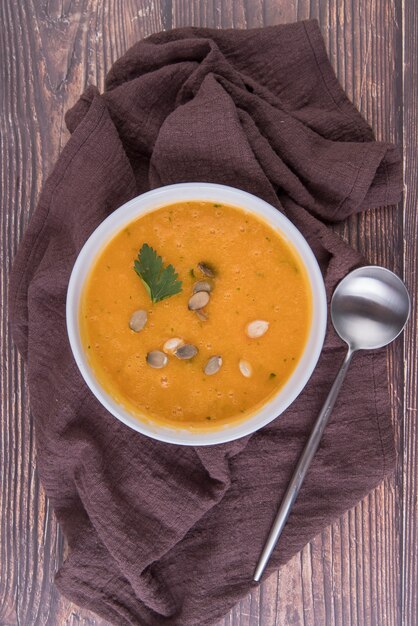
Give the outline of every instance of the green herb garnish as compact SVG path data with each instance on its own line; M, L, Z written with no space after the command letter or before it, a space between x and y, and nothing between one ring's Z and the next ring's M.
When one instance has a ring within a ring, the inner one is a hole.
M158 255L154 249L144 242L141 248L137 259L134 263L134 269L140 278L145 288L153 303L157 302L181 292L182 290L182 282L178 280L178 275L171 264L165 267L163 265L162 257Z

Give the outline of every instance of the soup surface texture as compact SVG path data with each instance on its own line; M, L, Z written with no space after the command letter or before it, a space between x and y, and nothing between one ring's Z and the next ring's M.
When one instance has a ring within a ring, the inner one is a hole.
M280 233L261 219L239 208L216 203L195 201L164 206L142 216L117 233L96 258L83 291L80 314L81 334L90 365L103 388L118 402L140 419L188 429L214 429L246 418L278 392L295 369L308 337L311 318L311 293L306 271L298 255ZM145 287L133 267L143 243L148 244L163 258L164 267L172 263L182 283L182 292L153 304ZM156 370L146 362L147 353L163 348L169 338L179 338L199 349L193 358L184 361L169 353L166 365ZM188 307L195 281L207 280L212 288L209 301L202 311L208 318L204 319ZM132 315L137 310L147 311L147 322L141 331L135 332L128 326ZM248 337L248 324L256 320L268 323L268 329L259 337ZM222 362L220 370L210 376L203 371L211 356L221 356ZM214 278L204 276L198 264L204 263L214 270Z

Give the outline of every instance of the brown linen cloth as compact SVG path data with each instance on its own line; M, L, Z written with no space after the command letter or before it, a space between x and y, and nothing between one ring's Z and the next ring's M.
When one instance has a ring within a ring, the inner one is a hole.
M186 29L157 34L133 46L110 70L103 96L90 87L66 117L72 135L45 187L16 259L11 284L11 310L14 338L27 363L32 411L36 426L39 474L70 546L69 555L56 577L61 593L117 624L197 626L212 624L249 591L254 567L280 500L305 441L345 352L342 343L330 328L319 364L304 392L282 416L256 434L230 444L205 448L177 447L152 440L130 430L105 411L84 384L70 352L65 325L65 299L70 272L80 248L96 226L119 205L150 188L182 181L209 181L229 184L259 195L285 213L307 237L320 263L329 297L338 280L362 259L324 225L370 207L398 202L401 188L399 152L392 146L374 141L372 131L348 100L333 74L315 21L247 31ZM289 560L304 544L376 486L395 464L388 397L385 353L357 355L319 450L270 565L270 571Z

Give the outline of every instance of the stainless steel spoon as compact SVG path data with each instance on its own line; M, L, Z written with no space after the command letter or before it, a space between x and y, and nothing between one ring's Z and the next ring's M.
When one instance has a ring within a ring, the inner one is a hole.
M359 350L380 348L392 342L402 331L408 319L410 310L410 300L408 292L401 279L387 269L376 266L368 266L353 271L340 282L333 295L331 303L331 317L335 330L348 345L348 351L304 449L283 499L254 573L254 580L259 581L281 534L310 465L318 447L354 353Z

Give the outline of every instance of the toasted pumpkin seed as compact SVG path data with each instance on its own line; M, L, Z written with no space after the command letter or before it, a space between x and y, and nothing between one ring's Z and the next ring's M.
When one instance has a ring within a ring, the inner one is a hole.
M159 369L165 367L168 361L168 357L162 352L158 350L155 350L148 353L146 357L146 361L151 367Z
M213 375L217 373L220 369L222 365L222 357L220 356L211 356L205 366L204 371L205 375Z
M188 305L189 310L195 311L203 308L209 302L210 296L206 291L200 291L191 296L189 300Z
M140 332L144 327L147 321L147 312L144 310L136 310L131 316L129 323L129 328L135 332Z
M185 344L185 345L178 347L174 353L176 357L183 360L187 360L193 358L198 352L198 351L197 347L191 344Z
M239 362L239 368L241 373L244 377L249 378L252 376L252 367L250 363L248 361L241 359Z
M198 267L203 274L208 277L213 278L215 277L215 271L213 267L208 264L203 262L198 262Z
M206 292L210 293L212 289L211 285L208 281L202 280L194 283L193 288L193 293L202 292Z
M246 333L249 338L258 338L264 335L267 331L269 327L269 322L262 320L255 320L246 325Z
M169 339L164 343L163 347L163 351L168 354L174 354L177 348L178 348L183 345L184 345L184 341L180 338L175 337L170 339Z

